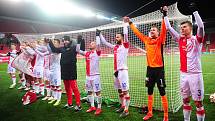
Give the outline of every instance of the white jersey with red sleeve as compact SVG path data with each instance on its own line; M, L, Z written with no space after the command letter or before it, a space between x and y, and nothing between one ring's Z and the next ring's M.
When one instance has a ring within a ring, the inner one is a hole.
M124 70L128 69L127 64L127 58L128 54L129 44L128 42L124 42L123 44L119 45L115 45L114 48L114 69L115 71L120 70Z
M90 51L86 52L85 56L86 60L86 75L89 76L99 75L100 74L99 71L99 56L101 55L101 51L99 50L95 50L97 51Z
M180 57L180 61L181 65L180 70L183 72L194 73L198 73L202 72L201 63L201 56L202 44L203 38L197 36L193 36L190 38L180 37L179 42Z

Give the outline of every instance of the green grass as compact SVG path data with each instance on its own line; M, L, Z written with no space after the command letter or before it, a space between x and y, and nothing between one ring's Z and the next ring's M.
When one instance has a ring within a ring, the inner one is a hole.
M103 114L97 117L92 114L85 113L86 109L88 108L88 104L83 104L83 111L76 113L72 110L65 110L61 108L66 102L66 97L64 94L62 97L62 104L58 107L54 107L46 102L39 100L31 105L23 106L21 102L21 99L25 92L14 89L10 89L8 88L11 82L6 72L7 64L0 64L0 121L67 121L71 120L82 121L116 121L121 120L125 121L142 120L143 114L138 114L138 109L134 107L130 107L130 116L125 119L120 119L118 114L114 112L115 107L107 107L107 105L103 105ZM146 93L146 89L144 86L144 80L145 76L146 64L145 57L130 57L128 60L131 98L133 103L131 104L138 106L147 103ZM111 58L101 59L101 63L100 63L102 87L103 87L102 96L110 98L117 99L117 93L113 86L113 59ZM172 62L178 64L179 60L177 56L173 58L165 57L166 72L167 94L169 98L169 103L177 104L177 100L170 99L170 97L177 97L178 73L178 65L170 66ZM214 87L215 71L215 55L211 54L212 55L202 55L202 64L204 80L205 90L205 94L211 94L215 91ZM215 108L215 104L209 103L209 96L205 95L204 104L206 111L206 121L215 121L215 115L214 117ZM78 60L78 73L79 77L78 80L80 89L83 93L84 91L83 89L85 80L85 69L84 60ZM169 113L170 121L183 121L183 116L181 108L177 113ZM158 121L162 120L163 113L158 111L154 111L154 117L149 121ZM155 105L160 106L159 96L156 89L156 94L155 94L157 101L155 101ZM195 112L194 109L191 117L192 121L196 120ZM174 80L176 81L169 81Z

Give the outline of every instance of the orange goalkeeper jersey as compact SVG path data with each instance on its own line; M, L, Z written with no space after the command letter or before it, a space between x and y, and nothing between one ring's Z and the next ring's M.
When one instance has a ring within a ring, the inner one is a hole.
M163 61L163 44L165 44L166 36L166 29L165 24L163 19L162 21L160 35L160 36L155 39L153 39L143 34L135 27L133 23L130 24L130 26L135 35L143 42L145 43L146 50L147 54L146 53L147 58L147 62L148 66L153 67L162 67L164 66Z

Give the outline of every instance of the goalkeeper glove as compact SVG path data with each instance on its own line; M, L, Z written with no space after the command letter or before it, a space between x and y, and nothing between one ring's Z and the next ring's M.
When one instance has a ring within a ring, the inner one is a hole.
M101 30L96 29L96 36L99 36L101 32Z
M167 16L167 12L166 8L165 10L163 6L162 8L161 6L160 11L163 15L163 17Z

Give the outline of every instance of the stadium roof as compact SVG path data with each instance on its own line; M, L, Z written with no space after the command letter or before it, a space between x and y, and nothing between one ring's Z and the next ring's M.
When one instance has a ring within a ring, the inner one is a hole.
M98 19L93 17L71 16L62 15L58 16L52 16L45 13L39 8L30 2L11 2L11 0L0 0L0 32L24 33L46 33L55 32L68 31L87 28L93 27L111 22L110 20ZM138 11L128 16L132 17L139 16L159 9L163 5L170 5L177 2L177 0L122 0L70 0L70 2L74 2L80 6L85 7L89 7L96 11L101 13L109 17L117 17L117 20L123 16L127 15L138 8L152 1L152 3ZM200 1L202 0L196 0L197 5L199 9L200 14L202 17L206 25L206 28L214 28L214 22L215 14L211 14L211 8L208 0ZM184 14L188 13L186 8L187 0L178 0L178 6L179 10ZM56 10L62 9L62 7L56 7ZM27 1L32 1L30 0L24 0ZM15 1L19 0L12 0ZM70 8L64 8L69 9Z

